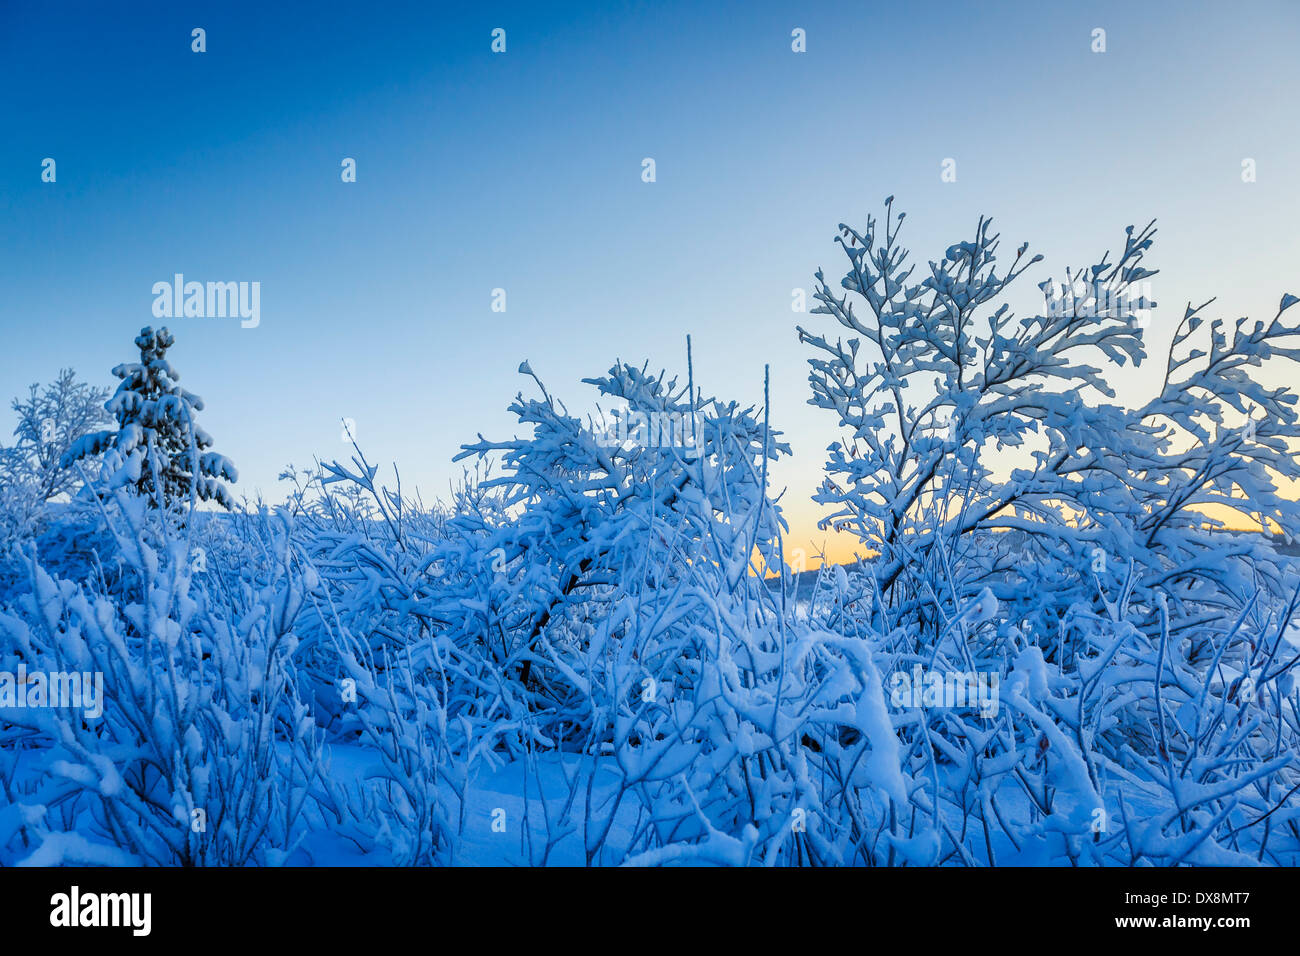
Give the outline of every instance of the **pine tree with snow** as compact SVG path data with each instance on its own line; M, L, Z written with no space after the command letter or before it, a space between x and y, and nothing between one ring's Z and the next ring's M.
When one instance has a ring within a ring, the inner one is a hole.
M166 326L156 330L146 326L134 341L140 352L140 361L116 366L112 373L123 381L105 406L119 424L117 429L89 434L74 444L64 457L67 463L114 450L120 482L133 484L137 492L162 507L192 498L202 501L211 500L230 510L234 503L223 481L236 482L238 473L230 460L210 450L213 438L195 422L195 413L204 409L203 399L176 384L180 376L165 358L175 340Z

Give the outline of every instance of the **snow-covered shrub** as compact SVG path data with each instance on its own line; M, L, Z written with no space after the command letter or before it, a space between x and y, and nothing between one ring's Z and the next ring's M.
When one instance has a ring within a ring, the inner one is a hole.
M356 781L333 779L322 789L320 810L324 824L364 852L396 865L457 863L468 764L482 732L490 732L498 717L478 717L474 703L482 686L499 680L489 659L463 654L437 634L442 618L432 609L441 602L443 589L435 550L445 539L446 508L430 507L376 484L377 470L357 447L351 467L332 462L306 474L291 468L282 476L295 483L287 510L295 517L297 551L319 583L299 621L298 683L340 754L357 747L366 755L367 779ZM471 476L454 497L454 507L465 510L485 503Z
M31 590L0 613L0 668L7 672L96 674L102 682L101 715L53 707L0 709L0 750L4 751L8 829L0 825L0 858L6 862L242 865L283 863L305 835L301 812L320 774L319 734L308 708L294 696L294 623L310 583L294 562L287 528L273 529L261 541L267 567L241 570L216 588L203 583L185 530L165 512L150 512L145 499L120 488L103 496L104 517L127 567L116 592L51 576L30 557Z
M508 720L513 755L537 778L545 752L565 752L569 771L561 788L528 807L546 819L526 858L541 863L574 831L586 863L843 863L876 858L862 826L907 796L870 642L797 625L779 592L764 585L762 574L781 568L783 520L766 487L769 462L789 450L756 410L704 397L694 388L622 363L589 383L619 407L583 422L537 382L541 398L518 397L511 409L532 434L501 443L481 439L465 447L466 455L501 456L502 474L483 485L502 494L490 514L458 512L449 520L439 568L449 595L441 606L448 646L492 660L500 677L479 690L477 706Z
M482 776L518 769L525 792L522 859L539 864L560 856L573 862L786 861L852 862L861 851L851 814L905 795L881 688L866 642L789 626L780 593L765 586L759 574L780 567L781 517L766 491L766 466L786 448L755 410L701 397L695 389L623 364L589 383L620 408L584 421L572 416L539 384L540 399L517 398L512 409L531 434L508 442L476 441L464 454L501 465L474 472L446 510L423 510L375 484L377 470L358 452L351 466L333 463L299 483L293 501L302 555L322 581L299 621L298 678L309 686L339 755L358 746L366 755L367 780L330 786L320 804L327 825L394 863L455 862L463 858ZM828 802L841 817L836 826L804 827L803 821ZM819 782L830 768L842 784L832 797ZM556 765L563 775L547 787L540 783Z
M502 474L483 482L483 490L500 492L499 507L489 514L459 513L448 522L448 543L440 550L442 579L450 588L443 615L456 643L477 645L508 674L531 709L555 710L549 730L564 736L583 735L589 730L582 708L574 709L572 680L555 656L609 643L636 626L638 616L677 597L689 601L695 565L713 567L739 602L755 599L747 590L752 558L778 565L774 549L780 520L775 508L761 508L766 461L789 449L747 409L701 397L691 387L620 364L605 377L587 380L605 397L623 406L622 419L673 424L653 434L619 430L615 412L586 423L570 414L542 386L540 399L517 398L511 410L533 435L502 442L482 440L466 446L462 456L500 456ZM642 675L677 684L688 659L672 653L641 659ZM725 542L709 533L715 524L731 528Z
M12 552L16 545L35 534L42 505L37 486L19 477L0 481L0 580L9 580L13 574ZM8 450L0 450L1 455Z
M1295 361L1300 330L1283 315L1298 299L1287 294L1270 322L1210 323L1208 341L1197 347L1205 306L1186 309L1169 351L1160 392L1136 410L1117 405L1097 359L1117 365L1146 358L1139 312L1154 306L1131 291L1152 272L1141 266L1155 229L1128 230L1123 253L1066 277L1088 291L1045 313L1017 320L1004 300L1007 287L1036 262L1022 246L1000 274L989 220L981 220L972 239L951 246L914 285L889 200L883 225L871 219L864 233L843 225L838 240L850 263L840 295L818 274L818 309L850 334L846 340L799 329L812 349L812 403L835 412L848 437L832 445L819 501L832 507L828 523L856 534L876 555L851 577L857 613L823 617L830 628L874 627L887 682L914 670L988 674L1001 679L1003 705L995 717L927 706L904 708L896 719L914 784L912 803L936 830L953 814L941 858L991 864L996 850L1050 859L1169 863L1296 859L1296 702L1284 635L1296 612L1296 572L1265 535L1225 533L1224 514L1292 536L1300 531L1300 505L1278 493L1278 480L1300 477L1293 444L1300 436L1293 390L1266 387L1250 372L1268 360ZM974 821L984 837L974 850L960 837Z

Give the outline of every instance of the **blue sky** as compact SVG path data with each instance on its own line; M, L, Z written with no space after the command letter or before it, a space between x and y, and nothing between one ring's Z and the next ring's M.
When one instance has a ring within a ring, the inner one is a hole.
M807 403L806 363L793 328L825 319L791 312L792 288L810 289L817 267L838 279L837 222L863 223L889 193L907 213L906 243L922 261L970 234L980 213L993 214L1009 248L1024 240L1048 257L1034 283L1117 247L1126 225L1157 218L1154 347L1167 340L1184 303L1220 296L1213 315L1270 317L1282 291L1300 292L1300 4L1290 2L705 4L477 5L318 3L292 10L266 3L0 3L0 395L11 396L69 366L103 386L152 314L152 284L172 278L261 282L261 325L245 330L233 319L174 318L174 364L208 407L201 420L242 472L237 491L279 499L282 465L345 455L339 418L353 418L364 450L432 498L446 489L460 442L513 433L507 402L529 383L515 372L523 358L574 409L593 398L580 378L603 373L617 358L685 371L685 335L693 335L697 381L718 396L758 402L765 362L772 367L773 416L797 456L776 470L800 545L820 541L809 501L836 423ZM1121 396L1140 399L1156 369L1121 375ZM357 160L357 183L340 182L342 158ZM192 28L206 29L207 53L191 52ZM491 53L491 30L506 29L507 52ZM41 182L43 158L57 160L57 182ZM792 29L806 30L807 53L791 52ZM943 159L956 159L957 182L940 181ZM1093 28L1106 29L1106 53L1091 52ZM1242 183L1242 159L1256 160L1257 182ZM507 312L491 311L493 289L506 289ZM643 158L655 159L657 182L641 181Z

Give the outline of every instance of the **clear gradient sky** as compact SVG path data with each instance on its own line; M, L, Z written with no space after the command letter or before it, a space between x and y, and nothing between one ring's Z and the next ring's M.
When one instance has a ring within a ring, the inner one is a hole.
M819 265L837 281L844 260L832 242L839 221L861 225L889 193L907 214L905 242L923 262L971 233L981 212L993 215L1009 251L1025 239L1047 258L1025 288L1121 245L1124 226L1157 218L1154 350L1168 341L1185 302L1220 296L1210 315L1271 317L1282 291L1300 292L1300 2L1265 2L704 3L560 4L60 2L0 1L0 398L68 367L109 388L113 364L133 358L132 338L152 317L153 283L172 278L261 282L261 325L244 330L236 319L171 319L181 382L208 402L200 420L242 472L237 492L280 500L282 465L345 456L339 418L350 418L371 461L400 464L404 483L434 498L461 469L450 462L462 441L513 434L507 403L527 382L516 371L523 358L575 410L595 399L581 377L602 374L617 358L685 372L685 335L693 335L697 380L709 394L758 403L765 362L772 366L773 422L785 431L796 456L774 472L795 531L788 548L821 544L810 497L836 426L827 413L808 406L807 364L793 327L828 319L791 312L792 288L808 288ZM1147 366L1117 383L1135 402L1158 383L1158 369ZM340 181L342 158L356 158L357 182ZM206 29L207 53L191 52L192 28ZM57 160L57 182L40 181L44 157ZM507 312L491 312L492 289L506 289ZM806 30L807 53L791 51L792 29ZM941 182L943 159L956 159L957 182ZM495 27L506 29L506 53L490 51ZM655 159L657 182L641 181L644 157ZM1106 30L1106 53L1091 51L1094 28ZM1255 159L1257 182L1242 182L1244 158Z

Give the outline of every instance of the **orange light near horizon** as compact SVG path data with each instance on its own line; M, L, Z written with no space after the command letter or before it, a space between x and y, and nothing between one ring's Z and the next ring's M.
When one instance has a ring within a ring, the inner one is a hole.
M790 529L784 537L785 561L794 571L815 570L825 563L836 564L850 563L873 554L872 548L849 531L822 530L817 523L824 518L827 509L809 500L798 507L788 507L782 510ZM1273 521L1261 526L1247 511L1220 504L1207 504L1189 508L1219 522L1225 531L1278 533L1281 529ZM1292 487L1285 489L1293 492L1300 491L1300 483L1281 480L1278 484Z

